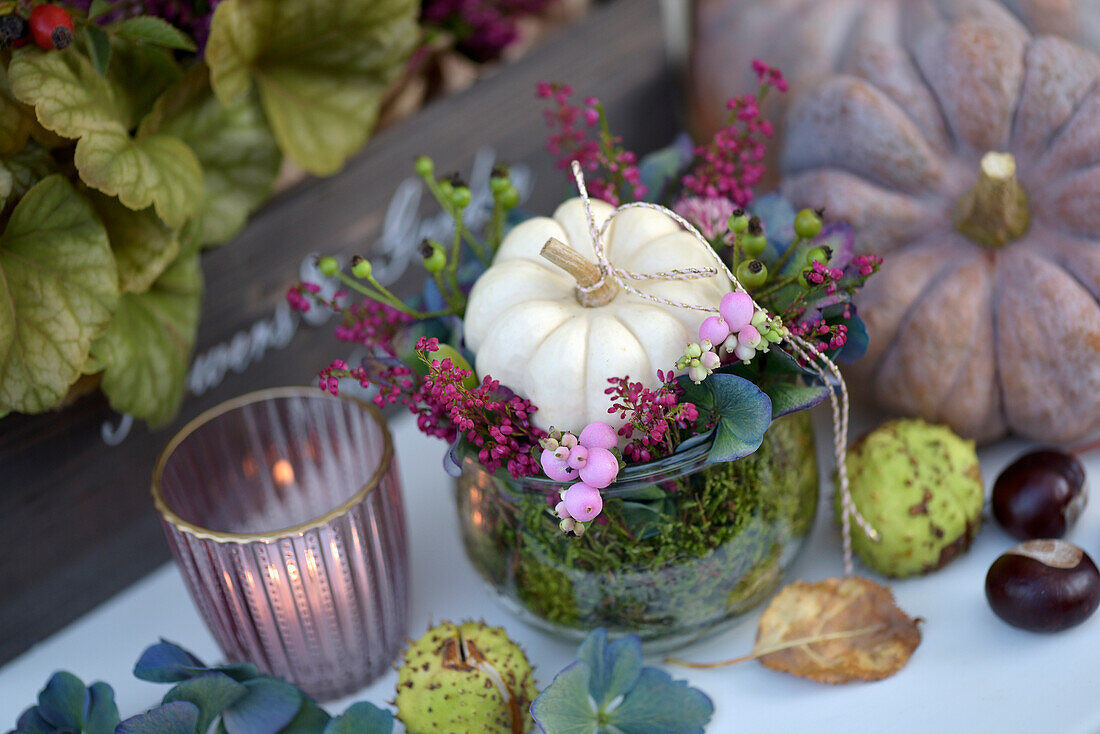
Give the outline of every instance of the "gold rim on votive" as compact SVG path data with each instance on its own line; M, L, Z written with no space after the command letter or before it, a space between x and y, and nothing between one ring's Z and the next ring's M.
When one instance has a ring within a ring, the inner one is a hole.
M378 486L393 461L393 441L387 423L379 410L374 406L358 399L346 396L332 397L315 387L282 387L266 389L246 394L223 402L205 411L190 421L175 434L160 455L154 468L151 491L156 509L164 520L180 531L198 538L223 543L275 542L289 536L301 535L310 530L321 527L344 515L354 506L360 503ZM184 440L199 428L214 419L236 409L274 398L304 398L324 400L341 400L354 403L369 413L383 432L383 450L380 462L373 476L348 500L325 514L297 525L262 533L234 533L211 530L185 520L169 507L162 496L161 477L168 459Z

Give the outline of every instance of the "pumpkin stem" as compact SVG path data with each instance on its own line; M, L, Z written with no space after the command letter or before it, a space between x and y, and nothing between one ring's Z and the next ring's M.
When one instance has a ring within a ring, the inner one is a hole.
M595 307L602 306L612 301L617 293L617 285L613 280L602 277L599 267L565 244L555 238L550 238L540 252L541 256L560 267L574 277L578 285L575 292L578 303L586 307Z
M1029 229L1030 219L1027 196L1015 176L1016 168L1014 157L1008 153L989 152L983 156L977 181L958 203L955 215L955 228L970 239L992 248L998 248L1021 237Z

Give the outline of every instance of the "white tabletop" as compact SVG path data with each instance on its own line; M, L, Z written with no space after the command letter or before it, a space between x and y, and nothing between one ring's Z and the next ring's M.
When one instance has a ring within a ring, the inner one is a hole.
M667 668L676 677L686 679L712 697L716 711L708 732L888 732L892 734L950 732L1097 734L1100 730L1100 613L1076 629L1054 635L1031 634L1008 627L990 612L983 593L984 576L993 559L1016 542L989 520L968 554L932 576L893 583L899 605L911 615L924 617L923 640L907 667L890 680L830 687L771 671L754 662L708 672ZM55 670L68 669L89 683L101 679L114 686L123 718L157 704L168 687L134 680L131 668L143 649L161 637L177 642L211 663L220 653L190 601L177 570L169 564L0 669L0 733L9 729ZM433 620L479 618L504 626L525 647L543 686L572 659L577 646L528 628L495 604L461 550L449 479L441 469L442 444L417 433L410 419L398 419L393 426L404 482L412 547L412 600L409 634L414 637ZM843 573L838 534L824 505L810 540L789 577L813 581ZM732 657L751 650L759 609L729 631L677 653L684 658L704 660ZM1100 502L1094 501L1067 538L1100 560ZM1008 440L980 451L987 491L998 471L1026 447ZM382 707L392 697L396 673L391 671L360 693L325 707L336 713L355 700L368 700ZM1100 477L1100 457L1085 457L1086 470L1094 477ZM819 452L829 429L818 419ZM832 488L824 487L823 504Z

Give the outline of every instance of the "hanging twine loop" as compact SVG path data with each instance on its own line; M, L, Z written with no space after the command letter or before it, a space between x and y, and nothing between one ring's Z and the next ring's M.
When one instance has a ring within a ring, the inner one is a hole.
M639 290L630 281L655 280L692 280L724 274L735 290L751 296L707 240L690 222L668 208L648 202L632 202L616 206L601 226L597 224L579 161L572 161L572 170L578 191L583 203L597 262L598 277L593 273L593 280L576 288L580 294L591 293L614 286L645 300L670 306L718 314L718 308L709 305L685 303L661 297ZM614 267L607 257L605 240L609 226L615 217L625 211L639 208L648 209L662 213L675 221L700 244L716 263L716 267L676 269L653 273L637 273ZM777 345L802 361L830 388L829 397L832 414L833 452L837 467L837 490L841 499L841 524L845 574L851 575L854 569L851 540L851 523L852 519L872 541L879 541L879 535L855 506L851 496L847 468L847 438L849 426L850 401L846 383L836 364L803 338L792 334ZM754 309L764 310L753 300Z

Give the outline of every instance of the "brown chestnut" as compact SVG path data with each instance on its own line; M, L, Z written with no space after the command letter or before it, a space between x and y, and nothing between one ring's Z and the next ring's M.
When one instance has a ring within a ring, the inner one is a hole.
M1100 572L1090 557L1080 548L1063 540L1044 539L1021 543L999 557L990 567L985 582L986 597L993 611L1008 624L1032 631L1059 631L1078 625L1092 615L1100 603Z
M999 524L1014 537L1020 540L1063 537L1080 515L1087 500L1084 467L1075 456L1053 449L1045 449L1024 454L1002 471L995 481L992 492L992 512Z

